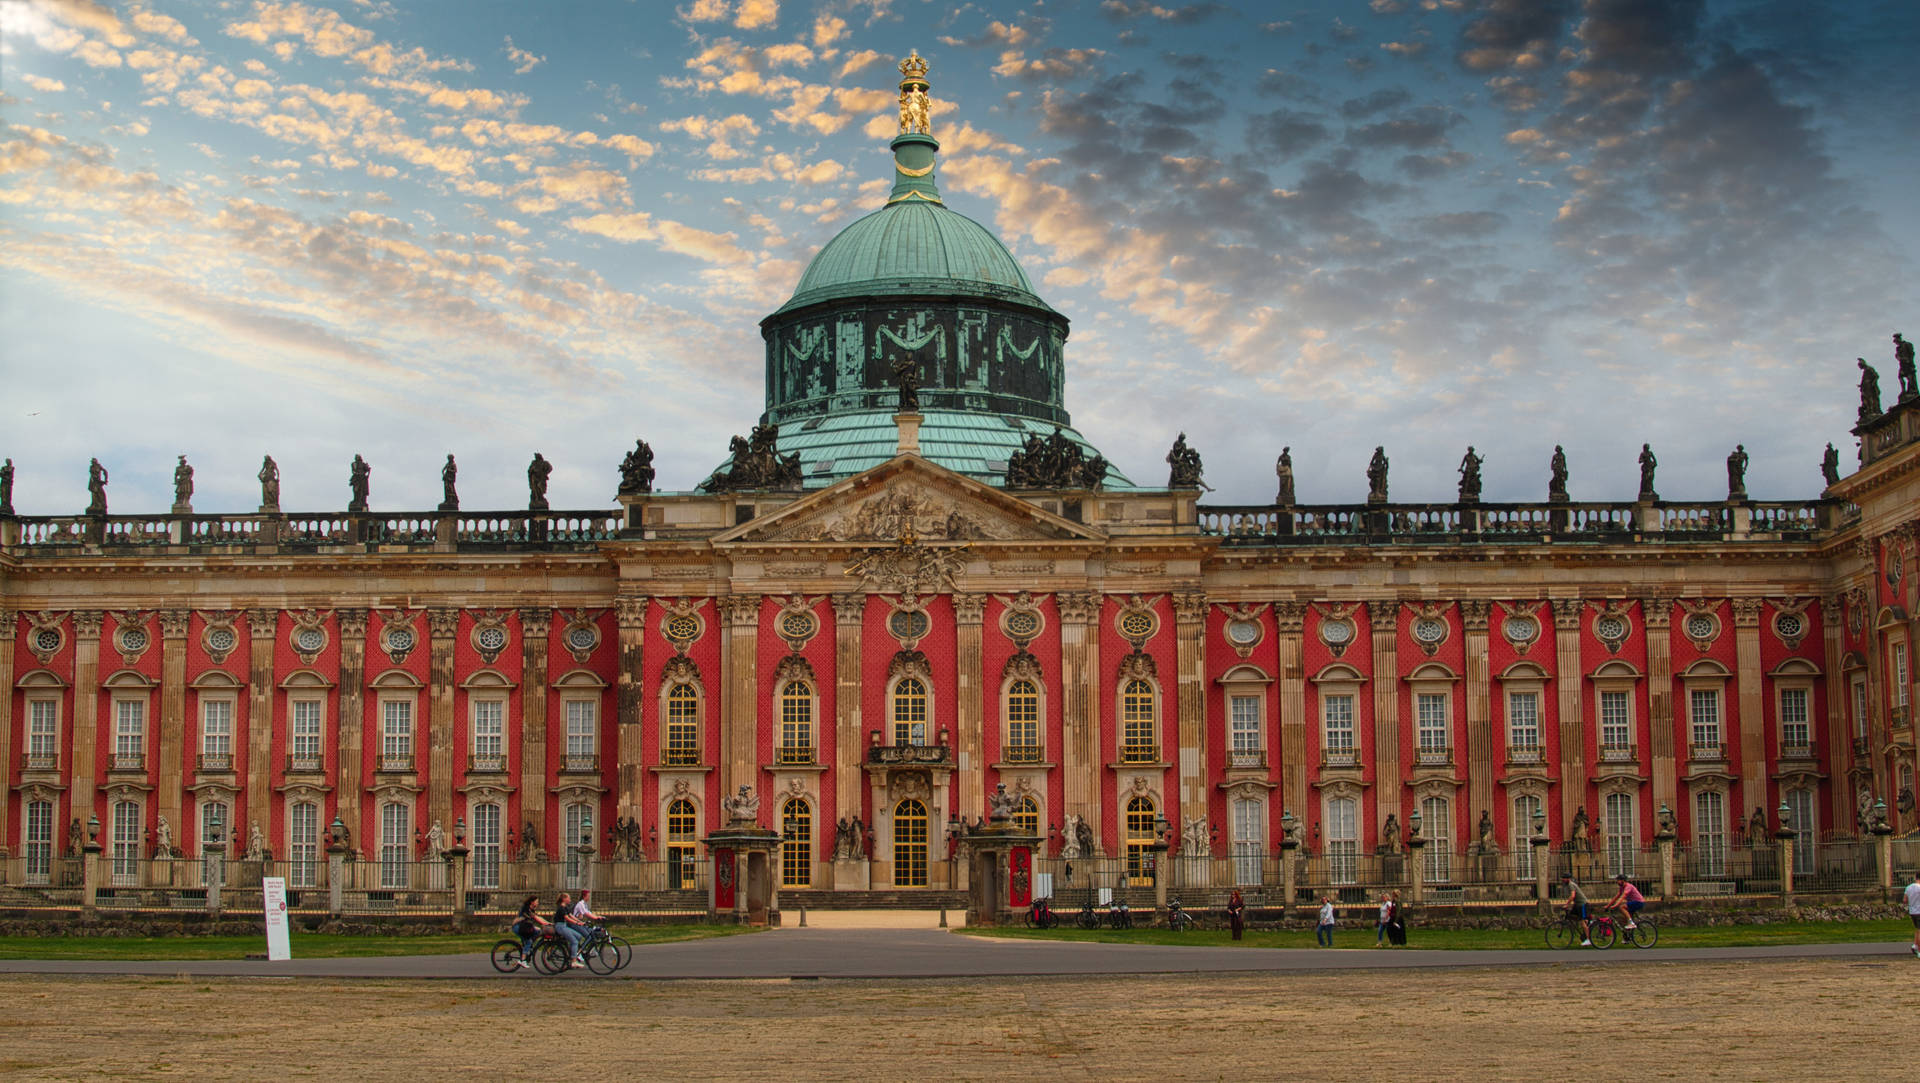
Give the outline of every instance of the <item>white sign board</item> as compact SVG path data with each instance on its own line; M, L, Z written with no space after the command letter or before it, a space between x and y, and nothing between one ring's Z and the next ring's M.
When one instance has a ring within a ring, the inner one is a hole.
M1053 875L1049 873L1034 873L1033 878L1033 884L1032 893L1034 898L1044 899L1051 898L1053 893Z
M286 881L284 877L265 877L262 881L268 957L272 961L284 961L291 959L289 928L289 916L286 898Z
M1103 906L1110 905L1113 899L1113 892L1111 887L1102 887L1098 889L1098 903Z

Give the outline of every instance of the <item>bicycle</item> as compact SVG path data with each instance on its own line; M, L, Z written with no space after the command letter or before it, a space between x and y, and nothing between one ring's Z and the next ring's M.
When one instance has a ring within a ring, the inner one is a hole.
M633 954L631 945L625 938L611 934L602 926L589 925L585 927L580 947L580 956L592 972L602 975L610 975L625 967L631 960Z
M1643 913L1632 918L1632 925L1616 925L1620 940L1637 948L1651 948L1658 942L1659 931L1657 924Z
M1605 950L1622 940L1636 947L1646 948L1654 945L1658 938L1658 928L1649 918L1641 917L1636 919L1634 927L1630 929L1618 924L1612 915L1602 914L1588 919L1587 938L1595 949ZM1545 931L1546 945L1552 949L1564 949L1572 947L1581 941L1579 918L1564 914L1559 920L1548 925Z
M1025 916L1025 923L1028 928L1047 929L1055 927L1059 920L1051 908L1049 898L1036 898L1031 904Z
M491 961L496 970L503 973L508 973L520 968L523 958L527 965L544 973L548 973L543 964L546 948L559 943L557 935L548 926L533 938L531 949L526 949L517 935L502 939L495 944L491 952ZM565 951L563 943L560 950Z
M1185 909L1179 901L1170 899L1168 903L1167 914L1167 923L1170 930L1183 932L1197 928L1196 919Z
M1076 925L1082 929L1096 929L1099 924L1099 917L1095 909L1095 905L1092 901L1088 901L1079 912L1076 918Z
M1110 928L1117 929L1131 929L1133 925L1130 909L1125 902L1117 899L1109 906L1107 918Z

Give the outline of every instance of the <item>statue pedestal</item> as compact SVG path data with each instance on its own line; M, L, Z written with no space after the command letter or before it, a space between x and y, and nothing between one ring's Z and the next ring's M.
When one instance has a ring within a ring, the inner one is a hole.
M836 859L832 864L832 888L837 891L864 891L870 889L871 874L869 861L861 859Z
M898 428L898 444L896 453L920 453L920 446L918 435L919 429L924 419L923 415L917 412L901 412L893 415L893 419Z

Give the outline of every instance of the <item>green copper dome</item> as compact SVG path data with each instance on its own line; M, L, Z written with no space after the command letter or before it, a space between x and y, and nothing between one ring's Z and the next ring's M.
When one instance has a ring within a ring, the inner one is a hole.
M998 299L1046 310L1028 278L1006 247L984 226L939 204L917 199L893 203L852 223L822 248L804 272L791 299L778 312L785 312L829 300L896 295L956 295Z

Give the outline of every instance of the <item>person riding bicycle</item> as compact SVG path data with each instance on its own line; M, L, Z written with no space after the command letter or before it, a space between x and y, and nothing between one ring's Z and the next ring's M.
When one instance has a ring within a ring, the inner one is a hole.
M583 888L572 910L572 915L578 923L582 944L587 940L591 925L605 921L603 917L591 910L589 901L592 889Z
M1619 912L1625 920L1624 928L1629 930L1636 929L1635 916L1645 905L1644 897L1627 875L1619 875L1617 879L1617 889L1615 894L1602 910Z
M552 925L538 913L538 894L527 896L513 925L513 931L521 939L521 954L515 961L517 968L527 968L532 965L530 961L534 943L540 934L541 927Z
M1563 878L1568 892L1568 902L1566 912L1568 920L1579 920L1581 935L1581 946L1588 947L1592 946L1590 935L1590 918L1588 897L1570 874Z
M572 899L568 893L563 892L559 895L552 923L556 932L560 935L566 944L572 966L577 968L586 966L580 954L585 924L574 916Z

